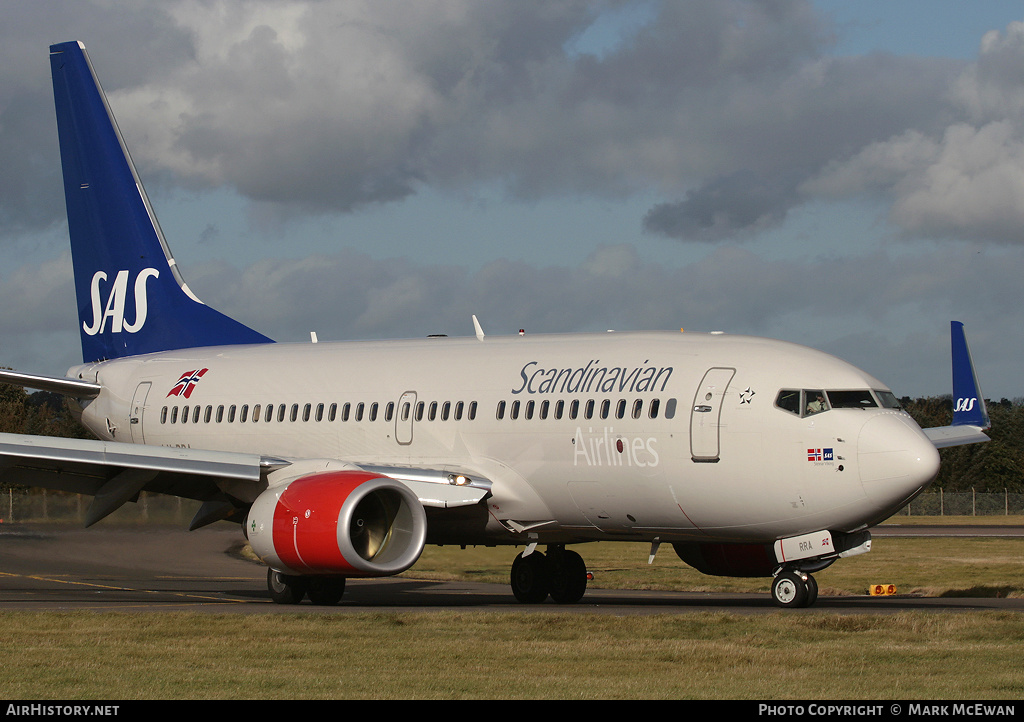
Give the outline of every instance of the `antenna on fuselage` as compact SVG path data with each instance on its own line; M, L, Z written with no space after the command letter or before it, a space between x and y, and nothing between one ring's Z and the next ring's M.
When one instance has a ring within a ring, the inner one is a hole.
M482 341L485 335L480 324L476 315L474 314L472 318L477 339Z

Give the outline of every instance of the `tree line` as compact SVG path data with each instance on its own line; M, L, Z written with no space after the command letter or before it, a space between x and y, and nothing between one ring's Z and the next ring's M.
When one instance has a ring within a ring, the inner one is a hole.
M941 467L933 486L951 492L974 490L980 492L1024 492L1024 398L987 400L992 427L988 432L991 442L940 449ZM0 384L0 432L80 438L92 438L91 434L71 415L65 398L58 394L41 391L30 393L18 386ZM946 396L912 399L904 396L900 401L904 409L923 427L944 426L951 422L953 410L952 396ZM0 474L0 486L4 485Z

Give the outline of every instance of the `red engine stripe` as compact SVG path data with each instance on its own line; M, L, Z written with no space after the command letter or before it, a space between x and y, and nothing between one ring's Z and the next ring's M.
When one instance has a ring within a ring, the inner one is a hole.
M284 564L297 571L342 573L355 570L340 552L338 545L338 522L344 502L362 483L380 476L361 471L338 471L321 473L293 481L281 495L275 507L273 521L273 542L275 551Z

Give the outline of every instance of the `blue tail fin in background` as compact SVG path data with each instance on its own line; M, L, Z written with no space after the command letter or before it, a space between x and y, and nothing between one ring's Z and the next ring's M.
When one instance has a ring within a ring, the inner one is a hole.
M77 41L50 46L50 58L83 352L85 362L184 348L221 345L268 343L271 339L203 304L190 291L180 275L83 45Z
M962 322L951 321L952 374L954 406L952 426L973 426L985 429L991 427L984 398L978 384L973 362Z

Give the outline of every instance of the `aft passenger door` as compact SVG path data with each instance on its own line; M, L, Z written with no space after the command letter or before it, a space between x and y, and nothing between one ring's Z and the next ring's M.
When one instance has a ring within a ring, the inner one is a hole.
M132 403L129 418L129 424L131 439L133 443L145 443L143 428L143 419L146 399L153 383L149 382L144 382L139 384L135 392Z
M719 461L721 413L727 387L735 373L734 368L711 368L705 374L695 395L691 411L691 421L690 436L692 461L699 463L713 463Z

